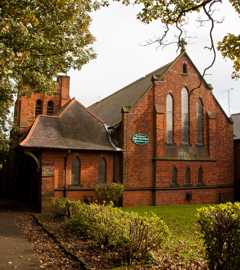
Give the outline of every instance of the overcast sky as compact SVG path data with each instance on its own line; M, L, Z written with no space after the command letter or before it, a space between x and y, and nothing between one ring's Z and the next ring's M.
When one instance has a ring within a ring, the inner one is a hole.
M139 7L125 7L117 3L109 7L99 10L92 15L93 20L91 30L96 39L94 46L97 56L96 60L93 60L79 71L70 71L71 81L71 97L75 97L82 103L87 106L107 96L174 59L178 54L175 46L169 46L164 49L158 48L156 44L149 46L144 46L147 41L158 37L162 33L163 28L159 22L155 22L148 25L142 23L135 18ZM236 81L231 79L232 65L230 61L224 60L219 53L214 67L208 73L205 79L213 85L215 95L226 112L228 113L227 89L231 89L231 113L235 113L240 112L240 80ZM192 20L187 28L188 32L193 38L191 38L187 47L187 52L201 73L203 68L210 64L212 55L208 50L203 49L204 45L209 45L208 35L207 30L209 26L199 28L197 23ZM224 17L224 23L216 25L214 32L215 41L221 40L224 35L229 32L239 34L240 22L240 18L225 0L225 4L219 5L218 19Z

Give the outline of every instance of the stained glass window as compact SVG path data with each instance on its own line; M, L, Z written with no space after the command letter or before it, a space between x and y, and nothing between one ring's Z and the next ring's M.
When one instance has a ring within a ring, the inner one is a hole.
M198 170L198 178L197 181L198 179L198 184L203 184L203 169L201 166Z
M172 95L168 94L167 96L166 105L166 130L167 144L173 144L173 99Z
M189 97L188 92L186 88L183 88L181 93L182 107L182 142L187 144L188 142L189 144Z
M178 171L176 167L173 167L172 170L172 185L175 185L173 186L177 185L177 181Z
M185 183L186 185L190 185L191 183L191 171L189 167L187 167L185 171Z
M77 158L75 158L72 162L72 171L71 184L74 185L79 185L80 183L81 167L81 163L79 159Z
M200 144L204 144L204 115L203 104L201 99L200 98L197 102L196 106L196 110L197 116L196 114L197 128L197 143Z
M98 181L101 183L106 183L106 160L103 158L101 158L99 162L99 174Z

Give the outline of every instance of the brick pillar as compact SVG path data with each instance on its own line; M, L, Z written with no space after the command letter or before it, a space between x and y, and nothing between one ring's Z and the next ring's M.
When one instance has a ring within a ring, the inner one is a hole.
M60 97L59 104L60 102L59 106L60 108L66 104L70 99L69 93L70 85L70 77L68 76L58 76L57 80L58 84L58 91L57 91Z
M154 118L153 133L155 138L154 139L154 146L155 150L154 157L162 157L164 154L164 146L163 148L165 141L165 106L162 104L158 94L161 90L161 86L162 86L164 82L164 78L153 77L152 82L153 80L153 94Z
M155 116L156 134L156 156L159 157L163 157L165 153L164 152L164 147L163 147L165 143L165 113L159 108L161 107L156 105L155 108Z
M161 90L162 83L164 83L164 79L157 76L153 76L152 80L153 84L153 148L152 171L153 169L152 190L152 205L156 205L157 203L157 189L156 191L157 183L157 157L163 156L164 152L163 146L164 140L164 117L165 115L163 111L163 107L159 98L158 92L162 91Z
M211 159L216 159L216 149L217 145L215 144L217 143L216 136L217 136L216 131L216 113L210 112L208 112L208 143L209 155Z
M128 176L127 171L128 170L127 165L127 156L128 138L128 114L131 108L124 106L126 107L122 107L122 133L123 139L122 137L123 157L122 171L123 169L122 176L122 181L124 185L127 183Z

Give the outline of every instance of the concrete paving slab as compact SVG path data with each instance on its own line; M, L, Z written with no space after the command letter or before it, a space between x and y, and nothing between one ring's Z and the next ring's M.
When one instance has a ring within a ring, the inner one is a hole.
M17 227L16 224L16 215L20 213L12 212L5 212L1 211L0 214L0 270L10 270L14 269L25 270L32 270L41 269L39 260L33 252L31 243L26 240L23 235Z

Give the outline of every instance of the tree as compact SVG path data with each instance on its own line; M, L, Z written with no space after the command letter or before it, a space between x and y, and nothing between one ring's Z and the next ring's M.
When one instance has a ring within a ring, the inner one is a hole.
M7 122L9 110L15 95L29 94L34 91L45 92L55 90L55 83L53 79L58 73L66 73L70 68L79 69L91 59L95 57L91 44L94 42L94 38L88 29L91 21L90 13L106 3L101 0L97 1L93 0L1 0L0 5L0 141L0 147L5 140L5 132L8 125Z
M158 42L160 46L165 46L171 43L177 43L179 48L181 47L185 38L183 28L187 21L188 16L201 11L205 14L206 18L199 19L199 23L210 22L210 29L209 34L211 45L206 47L213 52L213 59L211 63L204 71L203 76L206 72L214 64L216 57L216 52L212 33L214 28L215 24L219 22L215 17L215 7L222 4L222 0L151 0L114 0L129 6L130 3L141 5L141 9L137 16L139 20L145 23L149 23L155 20L160 20L165 25L165 29L159 39L152 41L154 42ZM230 58L233 62L234 67L233 78L240 78L240 35L236 35L228 33L221 42L219 42L217 47L224 57ZM172 26L179 30L179 34L176 41L167 42L166 39ZM240 16L240 0L229 0L232 6Z

